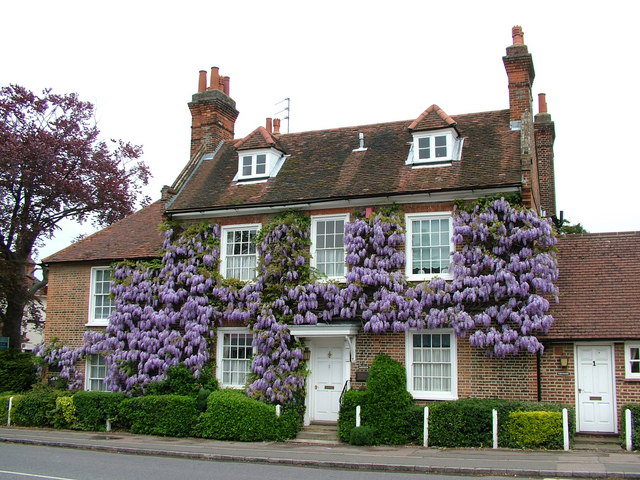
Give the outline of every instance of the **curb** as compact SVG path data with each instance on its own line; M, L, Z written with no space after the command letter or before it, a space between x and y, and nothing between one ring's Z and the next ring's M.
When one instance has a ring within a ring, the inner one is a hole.
M476 467L424 466L423 465L344 462L331 462L305 459L301 460L273 457L254 457L250 456L196 453L167 450L95 445L82 445L75 443L25 439L17 439L0 437L0 443L8 443L66 448L135 455L148 455L201 460L246 463L272 464L340 470L436 474L474 476L485 476L489 475L504 476L514 476L584 478L640 479L640 473L618 472L572 472L549 470L495 469Z

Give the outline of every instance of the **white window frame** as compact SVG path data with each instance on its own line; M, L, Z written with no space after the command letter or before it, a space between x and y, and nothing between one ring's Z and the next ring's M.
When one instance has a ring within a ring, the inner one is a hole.
M317 225L319 221L336 220L343 220L346 229L346 224L350 221L350 217L348 213L342 214L316 215L311 217L311 236L312 242L310 251L311 257L310 263L313 268L317 268ZM326 277L330 280L341 282L346 281L347 266L346 263L346 246L344 243L344 236L343 238L343 247L344 253L343 257L344 263L344 275L328 276Z
M106 364L104 361L104 357L98 354L91 354L86 357L85 366L85 391L109 391L105 382L107 370ZM94 365L92 360L97 358L102 358L105 370L105 376L103 377L94 376L93 373L94 367L100 367L100 365ZM102 379L103 388L99 389L92 389L91 386L92 380L99 380Z
M238 170L234 180L238 181L253 180L260 180L265 181L269 177L275 176L282 162L278 161L283 157L283 153L273 148L263 149L244 150L238 151ZM257 160L260 155L265 155L265 170L262 174L257 172ZM244 175L244 160L246 157L251 158L251 173Z
M226 388L240 389L245 387L245 383L241 384L234 383L232 384L224 382L224 334L244 334L252 337L252 344L253 342L253 333L249 328L245 328L221 327L217 329L216 338L216 377L221 387ZM249 363L249 367L247 370L246 375L251 374L251 364L253 355L255 354L255 347L252 346L252 352Z
M460 159L460 153L462 145L462 139L458 137L457 132L452 128L426 132L417 132L413 133L413 141L405 164L419 166L439 166L442 164L451 164L451 162ZM420 139L430 138L431 157L427 159L423 159L419 158L420 154L420 149L419 147ZM445 137L447 153L445 157L435 157L435 141L436 137Z
M88 321L86 325L91 326L107 326L109 322L108 317L99 319L95 317L96 299L97 294L96 289L96 277L98 271L111 271L113 276L113 268L106 266L100 266L98 267L92 267L90 274L90 291ZM111 299L112 306L109 316L115 309L115 303L114 299Z
M405 337L405 361L407 381L407 389L412 395L414 399L423 400L458 400L458 382L457 359L457 339L452 329L444 329L422 330L411 329L406 332ZM439 391L432 391L414 390L413 381L413 334L437 334L450 336L450 354L451 376L451 389L449 392Z
M222 227L221 236L220 271L221 275L225 278L230 278L226 276L227 267L227 234L229 231L246 230L256 229L256 233L260 231L261 227L261 224L240 224L236 225L228 225ZM258 246L256 243L256 251L255 255L256 259L256 272L252 278L244 281L252 281L257 276L258 258Z
M640 380L640 372L636 373L631 371L631 361L632 363L631 350L633 348L638 349L640 353L640 341L636 341L634 342L625 342L624 346L625 356L625 378L627 379Z
M413 213L405 215L405 227L406 237L405 246L405 255L406 259L405 266L405 272L406 276L409 281L422 281L431 279L437 277L450 281L453 277L452 272L432 274L414 274L412 271L413 255L412 222L418 220L426 220L447 219L449 222L449 256L455 251L455 246L452 240L452 219L451 212L430 212L428 213Z

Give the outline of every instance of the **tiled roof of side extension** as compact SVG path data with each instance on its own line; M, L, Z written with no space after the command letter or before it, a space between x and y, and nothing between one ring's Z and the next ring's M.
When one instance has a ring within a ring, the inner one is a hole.
M43 259L43 263L53 263L77 261L108 260L147 258L159 256L165 235L159 230L159 226L163 219L164 202L157 201L149 205L117 222Z
M638 281L640 277L640 232L617 233L579 234L560 236L558 245L559 281L560 300L558 304L552 303L551 314L555 317L555 322L545 340L629 339L640 339L640 289Z
M458 130L465 139L461 160L452 162L452 165L433 168L414 168L406 164L412 135L408 128L412 121L406 121L279 135L273 134L288 155L277 176L260 183L244 184L232 181L238 169L236 140L225 142L214 159L200 162L198 169L169 205L166 212L230 208L241 206L285 205L293 203L455 190L515 186L521 184L520 145L520 131L510 131L508 110L455 115ZM357 152L359 133L363 133L366 150Z

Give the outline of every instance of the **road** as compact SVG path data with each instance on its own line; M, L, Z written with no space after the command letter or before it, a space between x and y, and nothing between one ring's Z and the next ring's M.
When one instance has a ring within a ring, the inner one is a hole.
M259 479L298 480L302 478L306 480L396 480L407 479L450 480L457 478L470 478L439 475L367 472L332 470L276 465L207 461L176 458L119 454L86 450L9 444L0 444L0 480L141 480L145 479L162 480L179 480L186 477L190 480L208 479L241 480ZM504 477L481 477L488 480L496 480Z

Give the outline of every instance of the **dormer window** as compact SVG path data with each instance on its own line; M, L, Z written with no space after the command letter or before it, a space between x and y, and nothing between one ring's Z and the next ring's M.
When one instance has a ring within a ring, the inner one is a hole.
M449 129L425 132L413 132L413 140L407 160L407 164L419 166L423 165L428 166L434 166L447 165L456 160L460 160L460 153L462 145L462 140L457 134L454 128Z
M257 154L253 155L242 155L242 177L261 177L266 175L266 154Z
M249 180L250 181L265 181L268 177L275 177L284 160L284 155L279 151L273 148L262 149L238 151L238 172L234 180L241 181Z

